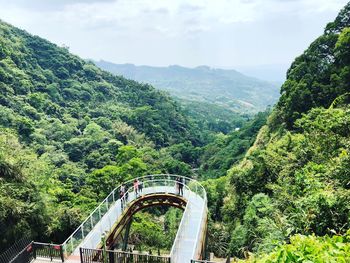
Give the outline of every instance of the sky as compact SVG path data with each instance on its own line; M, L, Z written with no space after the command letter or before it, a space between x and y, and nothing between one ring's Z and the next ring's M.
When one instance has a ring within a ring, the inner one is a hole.
M223 68L235 68L245 72L269 72L279 78L287 69L296 56L300 55L317 36L321 35L326 24L334 19L339 11L350 0L0 0L0 19L60 45L68 46L71 52L84 58L101 59L117 63L133 63L139 65L166 66L175 64L190 67L201 65Z

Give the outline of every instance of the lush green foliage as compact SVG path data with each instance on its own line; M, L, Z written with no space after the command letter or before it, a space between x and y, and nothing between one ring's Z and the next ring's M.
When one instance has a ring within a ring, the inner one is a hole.
M321 237L315 237L314 235L308 236L298 235L291 237L290 244L282 245L275 249L275 251L268 255L249 260L248 262L263 263L271 263L294 262L311 262L315 263L334 262L350 262L350 231L348 234L344 236L335 236L331 237L327 236Z
M255 146L243 162L229 171L231 187L230 196L224 207L224 220L228 222L234 221L230 250L233 254L242 255L242 249L258 252L270 251L276 244L288 239L291 234L296 233L322 235L336 233L342 233L350 228L349 169L349 163L350 142L349 138L350 116L350 109L341 107L329 109L315 108L302 118L297 120L295 124L299 132L281 131L273 132L267 127L262 129Z
M164 94L147 85L143 85L120 77L113 76L82 60L72 55L66 50L37 37L33 36L1 22L0 27L0 64L1 94L0 98L2 115L1 124L16 129L22 138L35 144L50 144L51 140L61 144L65 143L64 149L72 160L85 158L102 148L113 139L125 143L131 141L136 144L142 144L146 141L152 141L159 147L186 140L190 140L195 143L199 143L198 136L191 125L191 121L182 113L177 103ZM108 158L104 158L106 163L113 161Z
M245 123L239 130L235 130L226 135L220 133L216 135L214 141L203 147L203 151L200 157L200 163L201 165L198 173L204 178L217 178L226 175L228 169L243 158L246 152L253 143L256 135L261 127L266 123L266 119L269 112L268 111L263 113L259 113L251 120Z
M0 21L0 172L0 249L6 248L24 234L30 235L37 240L58 242L62 242L92 209L116 186L123 181L142 175L156 173L171 173L196 176L191 169L200 166L201 157L208 149L202 147L213 139L218 131L226 133L232 128L243 125L246 119L230 112L218 108L222 121L216 120L214 116L207 118L206 114L199 110L190 111L183 108L166 94L158 91L149 85L142 84L106 73L95 66L69 53L67 49L59 47ZM168 249L175 233L176 215L166 217L165 225L170 228L161 247ZM155 218L151 215L139 224L146 226L155 222ZM163 230L150 228L160 237L164 236Z
M119 183L128 179L146 174L168 172L191 175L191 166L197 162L197 155L189 157L177 158L176 152L184 148L180 145L188 145L189 151L202 145L204 140L199 129L178 104L167 95L156 90L152 87L106 73L95 66L69 53L67 49L58 47L41 38L31 35L0 21L0 128L6 128L1 130L0 153L0 227L0 248L7 247L17 238L26 233L39 240L62 242L81 221L84 216ZM159 150L169 145L173 148Z
M208 131L206 138L212 134L213 132L227 134L236 128L241 128L245 124L251 115L238 113L224 106L218 105L212 103L197 101L188 101L179 99L178 101L183 107L185 111L194 121L201 131ZM208 139L211 141L211 138Z
M154 254L159 249L163 251L167 251L169 253L173 244L177 231L178 226L181 220L182 215L182 211L175 208L171 208L166 210L164 214L159 211L154 214L154 211L146 212L142 212L137 214L133 217L133 221L131 227L129 240L129 244L133 244L138 251L145 251L152 250Z
M350 2L340 13L336 20L328 25L323 36L319 38L299 57L295 61L288 72L288 78L282 88L282 97L270 116L266 125L262 127L254 144L248 152L243 161L231 168L228 173L228 182L225 188L226 196L221 207L214 209L221 212L222 221L229 230L230 236L226 241L229 245L226 253L245 258L252 252L261 255L277 249L273 254L262 258L259 262L347 262L349 252L347 231L350 227L350 176L349 172L350 162L350 133L349 82L350 55L349 50ZM320 237L310 236L306 237L296 234L324 236ZM284 243L291 243L280 247Z
M323 35L313 42L307 50L301 56L296 59L290 68L287 75L287 80L282 87L282 95L278 105L279 112L282 114L283 120L288 128L292 128L296 119L300 118L302 114L314 107L329 107L333 101L340 95L349 92L350 70L349 66L350 44L349 30L350 22L349 12L350 4L348 4L340 13L334 22L328 24Z
M27 234L35 236L44 234L43 238L50 236L52 233L56 233L58 238L67 234L72 230L71 227L79 223L81 219L80 207L84 207L89 210L95 205L94 201L71 191L69 185L65 185L58 179L62 169L55 169L54 165L44 156L40 157L30 149L24 146L19 142L17 137L7 130L0 130L0 192L1 190L0 200L1 214L0 212L1 238L1 245L5 246L14 242L17 238ZM52 205L57 203L61 204L58 206ZM51 219L50 215L56 215Z

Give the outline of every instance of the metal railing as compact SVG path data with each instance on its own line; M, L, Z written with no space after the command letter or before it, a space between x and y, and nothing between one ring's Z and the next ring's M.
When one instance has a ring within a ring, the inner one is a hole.
M99 249L94 249L80 248L80 253L81 263L95 263L99 262L106 263L127 263L131 262L144 263L170 263L170 257L158 256L146 254L142 254L127 252L114 251L106 250L106 251Z
M16 241L13 245L0 255L0 263L7 263L11 261L14 258L21 252L29 245L32 243L32 239L29 237L25 237Z
M58 259L64 262L64 258L63 249L62 245L55 244L41 243L37 242L33 242L33 257L36 258L43 258L50 259L51 261L54 259Z
M207 200L203 201L205 202L202 208L201 214L203 215L203 216L201 224L198 224L197 229L197 233L196 235L198 241L201 237L201 233L206 230L201 229L207 225L203 224L204 219L206 222L207 218ZM192 258L192 259L197 258L199 257L197 257L200 253L201 247L195 247L193 251ZM201 238L205 238L204 236ZM204 239L203 241L205 242Z
M33 248L32 246L33 242L32 242L21 251L13 258L9 261L6 262L9 263L29 263L34 259L33 252Z
M179 249L179 243L182 237L181 235L185 232L181 230L184 230L186 227L188 222L189 216L189 203L187 203L181 221L179 225L178 230L175 237L172 248L170 253L171 261L174 262L176 261L176 253Z
M34 242L32 241L28 244L20 251L10 260L5 261L1 261L1 263L29 263L33 261L33 259L40 258L50 259L51 262L53 259L57 259L64 263L63 251L62 249L62 245L44 243Z
M120 196L119 195L120 189L122 185L119 185L100 203L74 232L64 241L62 245L63 251L65 256L68 256L74 252L77 248L81 242L85 239L101 220L109 211L111 207L113 207ZM133 192L133 181L137 179L142 183L143 189L151 187L166 186L175 186L177 177L180 177L185 188L189 194L193 193L203 198L206 203L207 198L205 189L199 182L188 177L178 175L164 174L158 174L154 175L148 175L143 177L135 178L123 183L126 188L128 193ZM101 229L100 230L101 234L106 231L110 229L114 222L111 222L111 218L108 218L109 222L109 225L103 229L100 224ZM129 202L133 200L129 200Z
M206 207L207 203L207 199L203 198L204 203L201 209L200 213L203 217L201 221L198 225L195 226L191 225L190 227L189 222L191 214L191 210L195 204L187 203L186 207L175 238L170 254L172 262L181 262L181 259L180 259L176 257L182 256L178 254L178 250L184 249L180 247L180 243L182 238L186 239L186 233L187 233L189 229L187 228L196 228L196 230L195 235L197 240L199 240L201 235L203 226L202 221L205 220ZM202 245L198 242L196 247L192 247L191 250L191 257L192 259L196 258L197 251L201 249L201 247L197 245Z
M191 263L215 263L215 262L204 260L191 260Z

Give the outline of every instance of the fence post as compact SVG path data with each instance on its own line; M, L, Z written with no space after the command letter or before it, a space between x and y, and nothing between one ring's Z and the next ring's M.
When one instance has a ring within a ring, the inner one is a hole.
M33 244L33 257L35 260L37 256L36 253L36 246L35 242L31 243Z
M53 248L51 242L49 245L49 254L50 260L51 262L53 258L52 254L52 250Z
M82 248L81 247L79 248L80 252L80 258L82 263L84 263L83 252L82 253Z
M106 237L105 233L103 233L101 238L102 246L103 246L102 249L102 262L104 263L108 263L107 253L106 244Z
M60 245L60 255L62 262L64 262L64 258L63 247L64 246Z
M107 262L111 263L114 263L115 262L114 257L114 252L112 251L107 252L109 253L109 261Z

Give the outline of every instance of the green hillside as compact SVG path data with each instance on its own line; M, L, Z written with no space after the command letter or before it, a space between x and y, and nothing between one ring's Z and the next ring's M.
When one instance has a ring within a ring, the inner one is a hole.
M227 176L207 183L213 220L218 220L222 223L212 225L211 229L212 243L222 255L228 254L238 257L245 258L254 253L256 257L250 257L250 262L350 262L349 234L350 224L350 106L350 2L340 13L334 22L328 24L323 35L316 39L304 53L295 60L288 71L287 79L282 88L282 96L270 115L266 125L262 127L253 146L239 164L230 168Z
M167 95L150 86L114 76L71 54L65 49L0 21L0 194L0 248L5 248L24 235L29 235L38 240L62 242L100 200L104 198L119 183L128 179L146 174L167 172L191 175L191 164L180 161L172 157L172 151L158 149L174 145L186 143L190 150L203 145L206 132L200 130L178 104Z
M66 49L57 46L37 37L33 37L26 33L1 22L1 46L0 50L1 68L0 74L1 82L1 105L17 112L23 118L32 119L43 122L41 114L56 119L63 120L65 114L69 114L72 118L79 119L89 118L100 119L100 124L108 114L109 120L103 124L111 127L113 122L118 121L122 124L128 124L135 128L158 146L168 145L170 141L178 142L184 139L194 140L189 132L190 124L188 120L181 112L178 105L166 95L147 85L142 85L133 81L111 75L69 53ZM27 125L28 130L27 139L30 139L31 129L36 124L28 122L21 125ZM9 124L9 120L3 120L2 124ZM11 121L12 126L20 125Z
M63 242L81 222L88 213L116 186L122 182L138 176L155 173L171 173L199 177L192 170L201 166L201 155L208 155L206 145L223 133L229 134L234 127L242 127L248 119L237 114L230 115L231 111L218 108L216 112L210 112L201 104L194 108L181 105L164 92L158 90L147 84L141 84L106 72L70 53L66 49L0 21L0 200L0 249L5 249L23 236L29 236L37 241ZM137 231L137 236L148 237L151 232L160 239L157 248L168 250L171 246L181 214L170 209L144 213L131 231L132 235ZM243 152L249 148L252 142L242 144L239 153L226 163L232 164L241 158ZM207 177L216 177L226 170L210 166ZM142 245L146 248L156 246L149 237ZM160 222L157 217L160 212L166 219ZM169 229L164 232L160 224Z
M250 113L265 110L268 105L273 105L278 100L279 94L279 87L276 83L271 83L246 76L234 70L215 69L204 66L193 68L187 68L179 66L160 67L140 66L136 66L132 64L115 64L104 61L94 62L99 67L115 74L122 75L128 78L146 83L150 83L159 89L167 91L172 95L186 101L204 102L214 104L239 113Z

